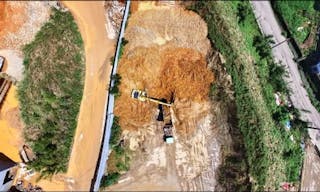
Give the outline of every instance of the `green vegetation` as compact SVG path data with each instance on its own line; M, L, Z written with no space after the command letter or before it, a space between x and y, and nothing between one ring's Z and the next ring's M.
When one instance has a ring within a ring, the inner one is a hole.
M216 1L204 1L195 3L191 9L199 13L208 24L208 35L213 44L224 56L226 60L225 66L233 81L237 108L238 125L244 138L247 160L249 167L249 171L253 190L274 190L279 188L279 183L284 181L297 182L299 178L303 155L300 142L304 135L301 130L305 129L305 124L298 120L291 121L292 128L289 132L285 130L284 123L288 121L290 109L285 106L278 106L275 104L274 93L279 92L286 96L287 90L286 85L282 79L284 72L283 68L273 61L271 54L271 49L269 45L270 37L264 37L260 32L252 11L249 2L229 1L222 2ZM242 182L239 176L232 171L228 173L228 179L221 178L225 174L220 174L220 180ZM226 160L237 167L237 164L242 164L242 162L235 162L236 156L231 156ZM246 189L240 187L243 183L238 185L233 183L236 191ZM289 139L293 137L294 142Z
M77 123L76 119L79 111L83 88L84 65L83 48L83 43L76 24L70 12L62 12L54 9L50 19L41 29L37 34L34 40L23 48L24 58L24 78L20 83L18 87L18 94L21 107L21 116L26 126L24 137L28 141L37 157L37 159L29 165L36 170L41 172L44 177L59 172L65 172L67 165L74 134Z
M117 98L119 96L120 96L119 86L121 82L121 76L118 74L114 74L116 75L112 75L111 79L115 82L114 83L112 87L110 89L110 93L112 94Z
M110 141L109 142L111 147L118 145L120 140L121 132L121 128L119 124L119 117L115 116L113 120L113 123L111 129Z
M122 57L124 49L124 46L129 42L124 38L122 38L122 39L119 52L119 59Z
M273 8L278 15L280 17L284 20L293 36L297 40L299 44L302 44L308 37L311 33L316 34L316 28L319 23L320 16L319 12L315 10L316 5L317 1L273 1L272 4ZM305 72L306 80L303 82L305 86L312 104L320 113L320 101L318 100L319 94L319 90L317 86L318 82L317 77L312 77L309 71L309 66L308 62L312 65L316 63L313 61L305 61L309 59L305 59L302 63ZM314 39L305 47L300 47L305 55L308 55L308 58L312 58L312 52L316 51L316 38L314 34L314 37L311 35L309 36ZM302 27L300 31L297 28Z
M300 44L302 44L308 36L311 31L313 26L317 24L317 20L315 20L316 12L314 8L314 1L272 1L272 4L274 9L278 14L278 15L282 16L288 27L293 36L297 41Z
M110 59L110 63L112 67L114 64L114 58L113 55Z
M120 178L120 174L118 173L110 173L112 174L108 174L108 175L103 177L101 183L101 187L107 187L111 185L116 184L119 178Z
M115 116L113 120L113 122L111 130L110 141L109 143L112 151L108 158L107 167L108 167L107 172L108 174L104 176L101 182L100 186L101 188L109 186L116 183L120 177L120 175L129 170L130 160L129 154L130 152L128 146L127 147L122 139L121 141L121 135L122 131L120 126L119 123L119 117Z

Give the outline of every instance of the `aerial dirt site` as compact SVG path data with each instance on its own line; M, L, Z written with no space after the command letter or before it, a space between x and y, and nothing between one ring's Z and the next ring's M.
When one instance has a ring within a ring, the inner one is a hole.
M299 2L209 1L139 1L118 0L114 1L0 1L0 191L224 191L320 191L320 158L319 105L317 87L320 70L316 35L318 11L314 2ZM297 15L300 22L292 22L292 15ZM311 15L300 14L300 8Z

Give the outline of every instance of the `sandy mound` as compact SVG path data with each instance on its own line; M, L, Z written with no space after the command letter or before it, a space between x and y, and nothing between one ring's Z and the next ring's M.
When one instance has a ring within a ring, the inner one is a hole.
M207 37L207 27L203 20L195 13L178 8L175 9L164 9L140 11L134 14L130 17L125 37L129 42L126 46L121 60L119 64L118 72L122 77L120 88L121 95L116 101L115 115L120 116L120 124L123 129L132 130L136 130L155 121L157 114L157 104L149 102L142 102L135 100L130 97L132 89L137 89L144 90L152 97L169 101L174 100L174 104L173 109L176 120L175 126L179 135L190 135L196 127L188 125L196 122L209 112L209 108L207 104L209 87L213 80L213 73L208 69L205 57L210 49L210 45Z

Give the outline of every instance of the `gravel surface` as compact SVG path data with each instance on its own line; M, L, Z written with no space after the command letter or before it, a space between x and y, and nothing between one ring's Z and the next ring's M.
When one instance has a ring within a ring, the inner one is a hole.
M0 50L0 55L4 57L8 63L8 67L7 68L4 72L13 77L18 81L22 80L23 76L23 61L22 57L18 51L12 50Z
M26 15L19 15L19 17L26 17L25 23L15 32L11 32L7 34L6 35L3 39L3 42L0 43L0 48L7 49L15 49L20 50L23 45L32 41L35 35L39 30L44 23L48 20L50 13L50 7L48 3L44 1L32 1L28 2L18 2L24 7L26 11ZM11 3L13 7L16 2L10 2L10 1L7 3ZM12 13L13 15L17 15L17 13Z

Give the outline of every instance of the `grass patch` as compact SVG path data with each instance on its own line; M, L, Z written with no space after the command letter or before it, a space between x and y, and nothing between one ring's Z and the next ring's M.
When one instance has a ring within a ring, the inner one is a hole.
M119 52L119 59L122 57L124 49L124 46L129 42L124 38L122 38L122 39Z
M272 1L272 5L275 11L281 15L285 21L290 31L299 44L302 44L304 41L308 36L312 29L312 26L317 24L315 19L314 21L314 16L316 15L316 11L314 8L314 1Z
M119 86L121 83L121 76L118 74L114 74L116 75L112 75L111 80L115 81L114 82L113 86L109 89L111 95L112 93L115 97L116 98L121 95L120 94Z
M41 172L43 176L51 175L57 172L65 172L67 167L68 160L76 126L77 126L77 116L79 111L83 90L84 64L84 56L83 42L77 26L70 12L63 12L53 9L49 21L43 25L33 41L29 44L25 45L23 49L24 57L24 79L18 84L18 95L20 103L21 115L26 126L24 136L38 158L29 165L34 169Z
M215 1L196 2L191 9L199 13L208 24L208 34L209 38L217 49L223 54L226 59L225 65L229 74L231 75L234 86L237 109L238 126L244 138L247 160L249 167L249 171L253 190L275 190L279 188L280 182L287 181L295 182L299 180L299 173L301 168L303 152L300 146L300 142L303 136L301 131L306 125L297 119L292 122L292 127L291 131L285 131L284 124L289 118L290 108L283 106L278 106L275 104L274 93L278 91L285 95L287 91L286 85L282 79L284 71L279 65L274 62L271 56L271 49L269 45L270 37L264 37L260 32L249 3L250 2L228 1L223 2ZM236 158L232 156L228 160L236 165L242 162L232 161ZM236 175L231 177L227 182L231 179L236 180ZM243 190L239 187L231 190ZM291 134L295 142L290 140Z

